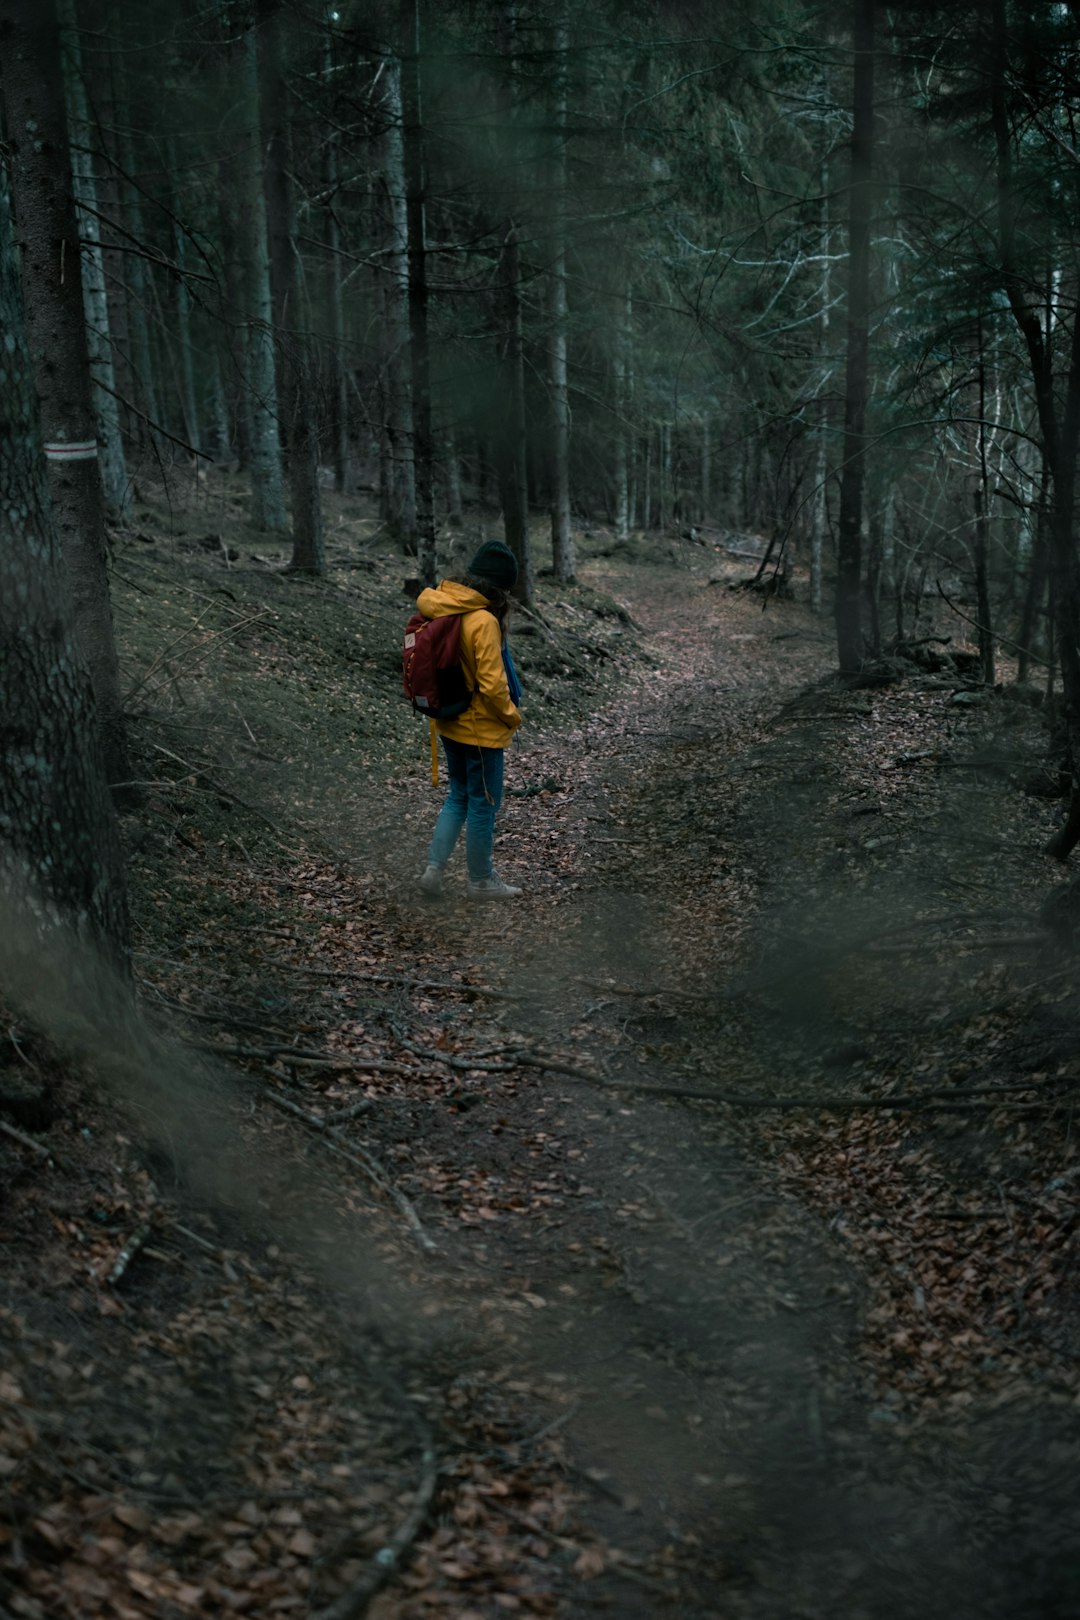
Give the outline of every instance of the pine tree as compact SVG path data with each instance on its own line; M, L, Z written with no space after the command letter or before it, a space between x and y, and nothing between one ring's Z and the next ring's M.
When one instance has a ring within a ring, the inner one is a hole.
M126 962L128 924L122 856L106 779L90 681L77 652L67 566L53 524L35 389L35 369L26 340L17 253L4 176L0 173L0 410L0 506L6 521L0 560L0 888L6 911L2 929L9 972L33 959L22 930L46 932L55 919L101 947L121 967ZM0 16L0 43L9 61L26 41L13 39L8 17Z

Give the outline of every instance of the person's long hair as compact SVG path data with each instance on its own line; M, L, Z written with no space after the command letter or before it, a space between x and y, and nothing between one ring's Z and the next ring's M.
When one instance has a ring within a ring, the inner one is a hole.
M514 603L512 595L485 578L467 572L458 576L452 576L452 581L476 592L485 598L491 611L498 621L501 634L505 637L509 616Z

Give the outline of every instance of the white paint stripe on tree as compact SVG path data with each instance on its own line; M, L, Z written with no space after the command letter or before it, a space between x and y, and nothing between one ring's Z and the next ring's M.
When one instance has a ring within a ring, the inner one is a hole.
M92 441L73 442L61 441L44 443L44 451L47 461L64 462L98 459L98 442Z

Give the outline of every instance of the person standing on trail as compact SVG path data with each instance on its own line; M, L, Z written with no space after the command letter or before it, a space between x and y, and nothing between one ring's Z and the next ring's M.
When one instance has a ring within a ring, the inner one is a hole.
M442 893L445 870L463 827L466 834L467 894L472 900L507 899L520 895L520 889L504 882L493 869L494 827L503 792L504 752L522 718L516 704L521 691L506 644L506 626L519 567L512 552L500 541L483 544L460 579L444 579L437 587L425 589L416 601L419 612L428 619L461 614L460 660L472 700L462 714L435 722L444 750L449 783L448 794L438 818L419 887L432 898Z

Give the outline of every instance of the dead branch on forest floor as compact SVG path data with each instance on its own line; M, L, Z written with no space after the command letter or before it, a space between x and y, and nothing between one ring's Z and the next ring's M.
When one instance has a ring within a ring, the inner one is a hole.
M257 805L243 798L211 775L206 768L188 760L160 744L150 740L148 745L192 773L197 779L201 778L207 785L208 789L251 813L263 821L284 840L286 836L284 829L276 821Z
M438 1479L438 1461L432 1433L405 1392L401 1390L400 1399L419 1434L421 1475L410 1510L397 1529L370 1561L360 1579L333 1602L315 1612L312 1620L358 1620L385 1582L396 1574L404 1557L416 1540L430 1511Z
M481 996L493 999L514 1000L528 999L525 993L509 991L486 985L456 981L430 980L388 972L323 968L271 958L267 965L282 968L291 973L303 973L314 977L398 985L410 989L439 990L453 990L468 996Z
M165 1008L175 1011L192 1020L221 1024L229 1028L257 1030L261 1033L286 1032L289 1026L281 1023L269 1016L259 1017L257 1009L248 1008L236 1013L189 1006L176 998L168 996L146 980L138 980L140 989L150 989ZM151 1013L158 1010L152 1003L149 1009Z
M511 1046L484 1050L504 1050L507 1061L499 1064L486 1063L477 1056L462 1056L443 1052L430 1048L420 1048L410 1042L396 1026L391 1026L396 1040L410 1053L447 1066L457 1071L474 1071L493 1075L513 1074L519 1067L526 1066L569 1075L584 1080L604 1084L604 1077L555 1057L549 1057L530 1048L515 1048Z
M41 1158L50 1159L63 1171L70 1168L63 1157L48 1145L40 1142L34 1137L5 1121L0 1120L0 1131Z
M426 1231L412 1203L391 1179L378 1161L365 1149L343 1137L332 1124L272 1090L263 1089L256 1094L299 1120L318 1135L328 1151L354 1164L383 1192L398 1209L422 1251L429 1255L438 1254L438 1246ZM401 1066L376 1060L346 1060L342 1062L317 1054L310 1056L298 1054L292 1056L297 1065L311 1068L356 1069L429 1079ZM261 1049L223 1046L209 1043L190 1043L194 1049L230 1058L247 1057L258 1060L281 1055L287 1062L295 1050L290 1047ZM354 1104L347 1112L351 1115L358 1111Z
M334 1126L276 1093L268 1090L261 1093L264 1099L303 1123L318 1136L327 1150L353 1164L395 1205L422 1251L429 1256L440 1253L438 1246L425 1229L413 1204L391 1179L378 1160L363 1147L344 1138Z
M400 1046L413 1055L432 1062L439 1063L458 1071L475 1071L494 1074L512 1073L521 1054L519 1050L509 1045L493 1048L485 1048L483 1054L459 1055L428 1047L423 1048L410 1041L397 1025L391 1024L392 1033ZM508 1062L494 1064L484 1061L484 1056L500 1051L507 1055Z
M378 1059L359 1059L343 1054L340 1058L331 1052L297 1048L284 1044L261 1047L222 1044L191 1040L183 1042L194 1050L221 1057L256 1061L280 1059L290 1066L307 1068L394 1074L401 1077L428 1078L403 1065Z

